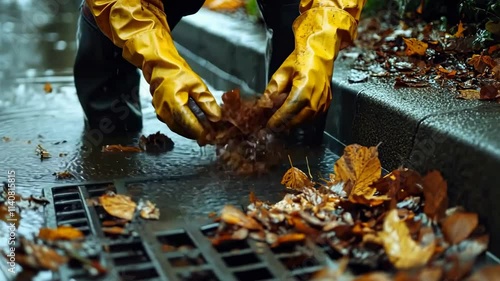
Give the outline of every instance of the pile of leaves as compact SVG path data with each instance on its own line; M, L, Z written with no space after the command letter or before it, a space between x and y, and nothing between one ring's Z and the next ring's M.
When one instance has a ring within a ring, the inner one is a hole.
M246 213L233 206L225 206L218 219L220 225L212 240L213 245L250 238L274 247L301 244L306 245L308 241L327 247L334 255L347 260L347 264L355 273L380 272L384 275L400 276L400 280L461 280L469 274L478 256L487 250L489 237L479 223L478 215L467 211L460 207L448 208L447 184L439 172L433 171L423 176L412 170L400 168L382 177L382 171L376 147L365 147L358 145L349 145L334 166L334 173L322 183L317 182L296 167L289 168L281 182L289 191L282 200L274 204L261 201L251 194ZM388 279L369 279L367 274L356 280L392 280Z
M235 172L238 174L257 174L267 172L269 168L279 163L282 157L284 148L283 144L270 132L266 129L266 125L269 119L272 115L284 102L286 95L280 95L272 98L264 94L260 99L243 99L240 95L239 90L233 90L222 94L223 103L221 107L222 115L221 121L211 124L212 129L207 135L205 139L200 141L201 145L208 144L215 145L217 154L224 168Z
M477 29L472 25L460 23L448 31L435 22L428 22L417 19L399 21L397 16L387 13L363 19L359 26L359 36L354 47L344 52L344 56L355 57L354 70L349 79L350 83L365 82L370 76L379 79L387 78L394 82L394 87L432 87L447 88L452 92L456 93L456 98L500 101L500 44L485 47L477 42Z

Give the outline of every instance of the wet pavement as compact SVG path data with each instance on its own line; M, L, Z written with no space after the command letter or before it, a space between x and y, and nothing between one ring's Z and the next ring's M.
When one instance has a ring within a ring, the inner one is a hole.
M126 178L147 177L184 176L192 181L179 182L173 186L170 181L161 181L139 188L135 187L135 193L146 196L159 203L160 209L165 209L165 220L185 219L189 217L203 217L228 203L236 204L244 202L252 189L262 199L277 200L283 191L279 183L282 174L288 167L288 160L284 159L281 167L257 180L253 177L238 177L227 171L221 170L217 164L214 149L210 147L201 148L193 141L185 139L170 132L166 126L157 119L152 108L148 85L141 80L141 97L143 108L144 128L139 134L119 137L107 137L97 131L85 134L83 114L76 95L72 75L72 66L76 48L75 40L78 2L65 0L39 1L18 1L0 0L0 110L0 177L5 181L9 170L15 170L17 193L24 196L41 195L42 189L49 186L87 181L99 181ZM108 144L136 144L141 133L147 135L159 131L172 138L175 144L174 150L160 155L141 153L101 153L101 146ZM295 165L304 168L306 155L314 175L329 173L337 156L322 147L311 150L303 147L290 152ZM40 211L25 211L19 229L21 235L35 234L45 221ZM42 161L35 153L35 149L40 143L53 157ZM53 173L66 170L73 174L76 179L66 180L57 180ZM49 82L53 89L52 93L46 93L43 86ZM7 232L3 223L0 232L1 237ZM0 246L4 248L6 241L2 240ZM214 90L219 97L222 92Z

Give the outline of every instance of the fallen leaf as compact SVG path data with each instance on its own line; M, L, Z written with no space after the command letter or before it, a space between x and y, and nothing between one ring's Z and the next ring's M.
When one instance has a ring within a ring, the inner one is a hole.
M455 37L459 38L464 36L463 33L465 29L462 22L460 21L457 28L457 32L454 34L454 38Z
M390 200L391 200L391 198L385 195L379 196L373 196L375 195L370 196L366 196L362 194L352 194L349 198L350 201L354 203L360 204L372 207L378 206Z
M424 209L424 213L431 219L435 220L439 220L444 217L447 207L448 209L447 187L447 183L443 178L440 172L436 171L432 171L426 175L423 179L423 190L425 202Z
M478 225L478 214L474 213L459 212L445 218L442 222L442 228L443 234L447 241L452 244L457 244L468 238Z
M483 100L493 100L499 98L500 98L500 82L498 82L498 83L486 85L480 88L480 99Z
M70 226L60 226L56 228L41 228L38 235L38 238L48 241L67 240L78 240L84 238L84 235L80 230Z
M423 13L423 9L425 4L424 2L426 1L422 0L421 0L419 5L416 10L416 11L418 14L422 14Z
M497 65L495 61L491 56L474 54L467 62L469 65L473 66L476 71L482 74L485 70L487 66L491 69L492 69Z
M290 243L295 243L304 241L306 237L305 234L301 233L289 233L287 234L281 235L277 237L276 241L272 244L271 245L272 248L277 247L283 244Z
M459 94L457 97L458 99L471 100L479 100L481 97L480 91L479 90L471 89L465 89L463 90L459 90Z
M416 54L417 55L424 56L428 47L428 44L417 39L413 38L407 39L408 38L403 38L407 48L406 49L406 55L411 56Z
M102 222L102 226L105 227L119 226L123 226L127 224L128 222L128 220L122 219L116 219L114 220L106 220Z
M46 270L57 271L60 267L68 262L69 258L60 254L54 249L45 245L37 244L24 238L20 239L21 244L20 248L16 249L16 255L15 262L22 266L24 268L29 268L37 270Z
M139 148L142 150L147 152L158 153L166 152L172 150L174 147L174 142L167 136L163 134L162 135L159 131L146 137L146 136L142 135L139 140Z
M8 224L13 222L17 229L17 226L18 228L20 221L21 217L17 210L18 209L14 206L13 205L10 209L8 205L8 204L3 203L5 204L0 205L0 219Z
M8 137L4 136L3 138L2 136L2 140L5 142L9 142L12 140Z
M446 69L440 65L437 65L436 68L439 73L443 74L448 78L452 78L456 76L457 72L456 70L450 70Z
M51 93L52 93L53 89L51 84L48 82L47 81L44 85L44 90L46 94Z
M378 152L377 147L365 147L355 144L346 147L342 156L334 165L335 179L343 183L352 182L353 184L353 188L349 195L362 195L368 198L373 196L377 190L369 186L380 178L382 170L380 161L378 157Z
M51 157L50 153L39 144L36 148L35 151L38 156L43 160L43 159L47 159Z
M421 246L411 238L409 230L404 221L399 219L397 210L390 210L388 213L384 221L383 230L377 234L382 240L385 251L392 264L398 269L406 269L417 268L426 265L434 254L435 246L435 241L425 246Z
M104 233L114 235L129 235L129 233L125 228L118 226L113 226L111 227L103 227L101 228Z
M469 281L500 281L500 265L487 265L489 266L485 266L477 271L471 276L466 280Z
M133 202L129 196L121 195L110 192L99 197L99 201L107 213L113 216L131 221L134 215L137 205L135 202Z
M231 205L227 205L222 209L221 214L221 220L229 224L236 225L238 225L247 229L252 230L258 230L262 229L262 227L257 221L252 218L247 216L239 209Z
M156 205L151 202L148 199L141 208L140 211L140 216L144 219L151 219L158 220L160 216L160 211L156 206Z
M72 174L68 171L64 171L60 172L57 172L52 175L55 175L56 179L60 180L65 179L70 179L74 178L74 175Z
M429 85L429 83L420 79L407 77L401 77L399 76L395 78L394 88L395 86L396 90L398 88L404 87L419 88L428 87Z
M302 191L306 188L309 188L314 186L314 182L301 170L293 166L290 156L289 155L289 159L291 167L291 168L287 170L283 177L282 176L281 184L290 189L296 190L298 191Z
M133 146L112 145L105 145L107 146L102 147L102 152L142 152L141 148Z

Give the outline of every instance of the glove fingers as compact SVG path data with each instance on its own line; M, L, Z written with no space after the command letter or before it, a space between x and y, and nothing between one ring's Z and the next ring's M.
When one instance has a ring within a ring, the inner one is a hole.
M201 109L204 114L206 118L212 122L216 122L220 121L221 117L221 111L220 107L217 103L217 102L213 96L210 92L206 91L207 92L195 93L191 94L191 96L196 103L197 106Z
M272 131L277 132L281 132L287 129L291 126L291 123L296 117L308 104L308 100L301 98L297 94L291 93L287 98L284 103L273 115L268 122L268 126Z
M196 117L187 105L180 106L178 105L171 107L168 103L164 102L161 107L157 107L157 115L159 120L163 122L174 132L187 138L192 139L198 139L204 135L204 129Z

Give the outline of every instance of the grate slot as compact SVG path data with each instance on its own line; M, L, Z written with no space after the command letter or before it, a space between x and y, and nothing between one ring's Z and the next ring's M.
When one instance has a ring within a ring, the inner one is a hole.
M228 252L237 253L240 251L245 250L251 248L246 240L237 240L233 241L226 241L213 247L220 253L224 253Z
M265 267L261 267L259 268L258 268L247 270L242 271L234 272L235 277L240 281L250 281L265 280L274 278L270 271L266 268Z
M245 254L241 254L237 255L227 256L223 258L224 262L230 267L236 267L253 264L258 263L262 260L253 253L247 253Z
M61 220L58 219L58 223L57 221L58 226L66 225L70 225L74 227L77 226L87 225L88 223L87 219L84 217L82 218L77 218L73 219Z
M287 243L276 247L272 247L271 250L273 253L278 255L281 254L296 254L302 252L304 247L302 244L292 243Z
M56 196L60 194L71 193L79 193L79 190L77 186L67 186L69 187L59 188L53 188L51 189L53 197L55 198Z
M326 267L319 265L316 266L303 268L298 268L292 271L292 274L297 277L304 276L304 277L313 275L318 272L324 269ZM309 280L308 278L307 280Z
M197 254L195 255L185 255L183 256L170 258L168 259L172 266L177 267L199 266L206 264L206 261L202 254Z
M64 193L54 194L53 197L55 201L66 200L73 200L80 199L80 195L79 192L66 192Z
M216 233L217 229L219 225L218 223L214 223L212 224L206 225L200 228L200 230L205 236L209 237L213 237Z
M86 186L87 191L89 195L89 197L97 197L102 195L109 191L111 191L116 192L116 188L111 184L107 184L103 185L98 185L90 186Z
M232 252L228 252L222 253L219 255L223 258L227 257L231 257L235 255L241 255L250 253L254 253L254 250L250 248L246 249L241 249L237 251Z
M76 210L65 212L61 212L57 214L56 215L58 221L63 220L67 220L82 217L82 218L86 218L86 215L84 210L82 209L78 209L80 210Z
M109 248L109 254L111 258L112 258L116 265L125 265L138 264L146 262L150 262L150 259L144 247L139 241L135 243L125 243L110 245Z
M219 281L219 280L213 271L209 270L204 270L200 271L190 272L185 271L178 273L177 276L181 281Z
M57 216L59 212L68 212L83 209L83 205L81 200L80 199L77 199L73 200L67 200L58 202L54 202L55 211Z
M132 268L128 266L124 268L117 268L120 276L122 280L135 280L146 280L156 278L160 276L152 264L147 264L145 265L139 266L135 266Z
M302 268L311 267L319 265L319 263L317 259L313 256L309 256L304 254L300 255L297 255L286 257L279 258L279 259L285 267L292 271L298 268Z
M170 232L166 234L158 235L157 239L162 245L162 252L169 252L188 251L192 250L196 248L196 246L191 238L187 232L182 229L178 229L180 230L175 230Z

